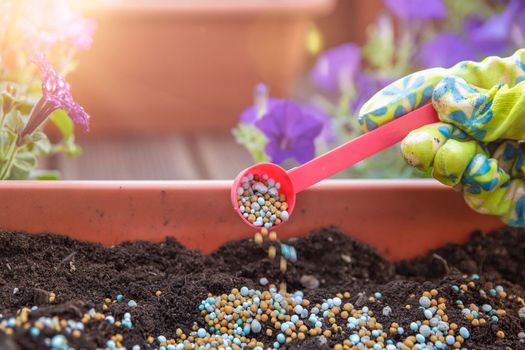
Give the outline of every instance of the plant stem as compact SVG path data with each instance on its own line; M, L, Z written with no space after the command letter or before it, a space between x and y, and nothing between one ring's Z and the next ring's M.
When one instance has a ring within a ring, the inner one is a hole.
M5 110L4 112L2 107L2 114L0 118L0 128L3 129L6 116Z
M9 151L8 157L5 164L2 167L0 171L0 180L4 180L8 177L13 164L15 156L18 150L17 142L18 138L18 134L16 134L11 144Z

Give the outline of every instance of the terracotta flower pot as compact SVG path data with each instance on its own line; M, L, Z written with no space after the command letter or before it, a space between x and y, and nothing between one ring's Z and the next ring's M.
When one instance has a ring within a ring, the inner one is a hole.
M244 224L231 207L229 196L231 181L147 182L51 182L13 181L0 183L0 229L36 233L51 232L109 245L126 240L161 240L167 236L173 236L188 247L210 252L227 241L253 236L254 231ZM473 230L490 230L503 225L497 218L477 214L468 208L459 194L433 181L423 180L389 180L343 181L333 180L324 182L298 195L295 209L290 221L277 231L280 238L303 235L317 228L335 225L354 237L375 247L386 257L393 260L412 257L449 242L461 242L466 240Z
M336 0L283 0L279 1L257 0L183 0L173 1L151 0L125 0L94 6L88 14L99 22L92 49L79 56L80 64L77 70L69 76L75 98L92 114L92 134L119 134L177 132L201 130L229 130L237 123L239 113L252 99L254 85L261 81L268 83L274 95L286 95L293 81L300 72L306 55L304 41L305 35L314 18L330 12Z
M338 0L336 4L335 8L329 16L323 16L315 21L322 35L324 47L328 48L340 45L344 43L353 42L361 45L366 41L367 27L372 24L377 20L378 15L384 8L383 0L350 1L346 0Z

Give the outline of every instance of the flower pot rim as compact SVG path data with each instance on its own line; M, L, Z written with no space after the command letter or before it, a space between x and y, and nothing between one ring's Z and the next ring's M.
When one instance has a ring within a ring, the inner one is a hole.
M146 190L168 188L183 190L208 189L229 189L233 181L231 180L57 180L14 180L10 181L0 181L0 190L16 190L17 188L54 189L70 189L75 188L84 189L106 189L117 188L142 189ZM365 188L373 190L378 190L392 188L400 188L448 190L447 187L432 179L329 179L321 182L306 190L307 191L317 191L336 190L342 188L354 189L361 188Z
M85 10L92 13L106 12L114 12L132 14L142 14L152 13L163 14L202 15L232 15L265 14L281 15L328 14L335 6L337 0L282 0L278 1L258 0L253 0L249 1L243 0L183 0L173 1L151 0L116 0L107 2L94 2L94 4L85 4Z
M245 224L233 210L230 199L231 180L190 181L0 181L0 231L19 231L37 234L47 232L65 235L77 239L110 245L129 240L161 241L168 236L173 236L186 247L210 253L229 241L253 236L254 230ZM313 230L333 225L355 238L373 246L388 259L395 260L411 258L448 243L460 243L465 241L474 230L488 231L503 226L497 218L476 213L466 205L461 195L433 180L380 180L328 180L298 194L294 213L287 224L278 228L279 237L283 239L304 235Z

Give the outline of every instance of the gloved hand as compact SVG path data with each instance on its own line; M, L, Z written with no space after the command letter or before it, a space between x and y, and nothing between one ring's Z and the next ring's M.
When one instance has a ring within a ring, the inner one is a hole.
M413 131L401 143L402 155L409 164L422 170L432 170L433 177L445 184L463 191L464 197L469 206L480 213L497 215L510 226L525 227L525 182L524 145L520 141L525 140L525 49L521 49L508 58L489 57L480 62L464 61L448 69L434 68L414 73L395 82L375 94L360 110L359 122L366 132L374 129L431 101L442 122L428 125Z

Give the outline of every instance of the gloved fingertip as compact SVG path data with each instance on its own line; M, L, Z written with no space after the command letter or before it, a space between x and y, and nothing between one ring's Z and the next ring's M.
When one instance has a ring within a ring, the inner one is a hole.
M438 150L446 141L446 137L436 128L432 126L427 126L415 130L408 134L406 138L402 141L401 146L402 153L404 158L408 164L420 170L424 171L429 170L433 163L436 154Z
M433 164L433 177L446 185L454 186L461 182L463 175L471 160L481 149L475 141L460 141L453 139L448 139L445 143L437 152Z

